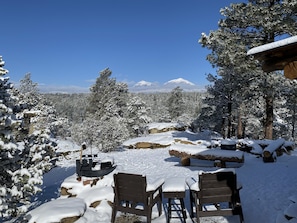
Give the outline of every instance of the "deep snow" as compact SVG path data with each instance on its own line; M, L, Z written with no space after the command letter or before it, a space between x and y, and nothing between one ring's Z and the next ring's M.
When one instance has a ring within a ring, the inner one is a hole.
M235 169L239 180L243 187L240 192L245 222L248 223L296 222L296 218L289 221L283 217L285 211L296 212L294 208L287 209L292 203L293 197L297 197L297 152L292 151L291 155L284 154L283 156L278 157L276 162L272 163L264 163L261 157L244 152L245 160L243 166L237 165ZM77 223L88 222L110 222L111 212L112 208L108 205L107 200L113 201L113 193L111 188L113 172L99 181L96 186L90 187L90 185L84 186L76 181L75 166L75 161L79 156L79 152L80 146L76 145L70 141L58 141L60 151L73 151L65 158L58 160L58 167L52 170L44 176L44 181L43 192L36 197L34 205L37 207L29 213L31 217L30 222L40 222L44 223L49 222L51 218L56 218L58 214L49 214L53 211L57 211L55 202L59 199L69 199L71 198L59 197L59 191L61 186L72 187L71 193L77 194L76 199L69 201L73 206L72 211L81 212L81 205L74 205L83 201L87 206L95 200L103 200L100 205L95 208L88 208L83 217L78 220ZM184 179L191 178L197 179L199 170L211 171L216 169L211 161L203 161L191 160L191 167L180 166L179 158L169 156L169 147L158 149L133 149L107 153L99 153L100 160L109 157L113 157L114 161L117 165L116 171L121 171L146 175L150 183L158 179L170 179L175 177ZM201 222L210 222L231 223L239 222L239 217L219 217L201 218ZM166 210L159 218L156 207L153 208L153 223L161 223L166 222ZM187 210L187 223L193 222L189 215L189 195L187 190L185 202ZM172 137L178 135L174 132L162 133ZM193 135L186 140L197 141L197 136ZM97 150L94 148L85 153L89 153L98 154ZM67 210L60 208L59 211L67 214ZM172 222L181 222L181 219L172 219ZM163 207L166 207L167 200L163 199ZM56 221L58 219L53 219L52 222Z

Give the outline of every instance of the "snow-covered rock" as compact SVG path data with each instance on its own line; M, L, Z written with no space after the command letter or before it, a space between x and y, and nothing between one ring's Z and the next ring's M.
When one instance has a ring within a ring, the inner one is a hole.
M59 199L53 200L51 201L43 204L37 208L29 212L25 217L29 220L28 223L45 223L60 222L64 219L68 218L79 219L85 212L87 208L87 206L83 199L79 198L70 198L64 199ZM42 214L39 213L44 213Z

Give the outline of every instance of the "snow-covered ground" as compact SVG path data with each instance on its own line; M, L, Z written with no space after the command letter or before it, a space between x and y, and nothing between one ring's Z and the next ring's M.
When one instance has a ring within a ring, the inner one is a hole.
M69 213L73 216L84 212L84 215L76 223L93 222L110 222L111 214L112 209L107 201L113 201L113 194L111 186L114 172L106 176L93 187L89 185L84 186L76 181L75 166L75 159L79 159L79 152L80 146L75 144L70 141L58 141L59 148L60 152L70 151L66 158L58 160L58 167L52 170L44 176L44 181L43 192L37 196L34 201L35 208L29 213L31 218L29 222L43 223L50 222L57 222L57 218L61 218ZM294 202L290 201L297 196L297 152L292 151L291 155L284 154L283 156L278 157L276 162L272 163L264 163L262 159L254 155L248 153L244 153L245 161L243 165L239 164L235 168L238 178L243 187L240 192L244 217L246 223L253 223L258 222L265 223L296 222L296 218L289 221L283 217L286 209ZM109 153L99 153L99 158L104 159L112 156L117 167L115 171L141 174L146 175L149 182L152 182L158 179L167 179L176 177L185 179L190 178L197 179L199 170L211 171L216 169L211 161L203 161L191 160L191 166L185 167L180 165L179 158L174 157L170 157L169 152L170 147L166 148L154 149L132 149ZM209 222L231 223L240 222L237 216L232 217L217 217L201 218L201 222ZM153 210L153 223L162 223L166 222L166 210L158 217L156 206ZM76 198L68 198L59 195L61 185L66 187L71 188L70 192L76 194ZM187 212L187 223L194 222L189 216L189 195L187 190L185 201ZM92 202L101 200L100 205L95 208L88 207ZM94 147L92 150L84 151L84 153L98 153ZM163 208L166 208L167 199L163 199ZM171 222L181 222L181 219L172 219ZM193 136L193 142L198 139ZM178 135L171 133L167 133L173 135Z

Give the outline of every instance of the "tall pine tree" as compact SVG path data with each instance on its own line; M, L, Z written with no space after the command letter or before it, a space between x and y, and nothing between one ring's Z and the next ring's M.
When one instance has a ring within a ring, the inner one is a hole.
M225 17L219 23L219 28L215 31L211 31L209 35L203 34L200 40L201 45L213 51L207 58L213 66L224 71L220 78L226 78L226 74L234 73L232 80L234 87L234 92L238 92L242 96L238 101L252 100L257 100L262 97L265 105L265 118L263 127L265 134L265 138L273 138L273 107L275 95L275 87L277 84L278 78L275 77L275 73L264 74L261 69L260 65L245 54L249 48L272 42L283 35L293 35L297 33L296 28L296 11L297 3L287 0L249 0L248 3L243 3L233 4L221 10L221 14ZM240 105L234 109L245 107ZM242 112L235 112L238 114L242 114ZM240 117L238 120L242 120Z

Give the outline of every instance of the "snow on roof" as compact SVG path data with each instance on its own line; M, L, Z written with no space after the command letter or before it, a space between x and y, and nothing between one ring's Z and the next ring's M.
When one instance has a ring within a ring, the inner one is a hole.
M297 36L292 36L294 37L291 37L281 40L266 44L257 47L251 48L253 49L248 50L247 55L252 55L267 51L277 48L278 48L289 45L295 43L297 43Z

